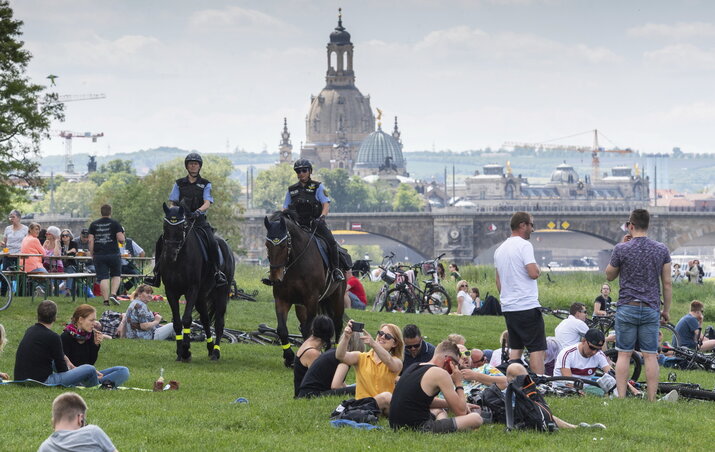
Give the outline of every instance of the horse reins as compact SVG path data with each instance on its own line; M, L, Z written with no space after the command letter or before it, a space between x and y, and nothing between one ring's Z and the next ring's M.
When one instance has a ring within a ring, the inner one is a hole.
M266 237L266 239L271 245L276 246L283 242L287 240L288 253L288 257L286 263L282 265L270 265L269 263L269 268L273 269L283 267L285 267L284 274L297 262L307 250L310 244L314 237L317 230L317 226L313 228L311 235L307 241L305 246L303 249L295 259L291 261L292 239L288 228L286 225L286 235L279 240L273 239Z
M182 239L178 241L174 240L169 240L163 237L164 244L178 244L177 251L177 255L185 245L187 236L194 227L196 220L195 218L190 221L188 228L184 227L182 229ZM186 222L185 217L181 220L176 222L172 222L165 218L164 219L165 222L172 226L176 226Z

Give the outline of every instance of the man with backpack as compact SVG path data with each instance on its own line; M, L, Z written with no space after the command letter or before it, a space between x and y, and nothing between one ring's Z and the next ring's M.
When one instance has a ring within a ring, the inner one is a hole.
M394 429L407 428L435 433L447 433L477 429L482 423L482 418L477 412L470 412L470 407L466 402L464 389L461 385L462 375L458 367L460 353L456 345L448 341L443 341L436 348L432 359L427 362L412 366L400 377L392 396L389 413L390 426ZM447 408L457 416L450 418L447 414ZM434 398L440 391L444 395L444 399Z

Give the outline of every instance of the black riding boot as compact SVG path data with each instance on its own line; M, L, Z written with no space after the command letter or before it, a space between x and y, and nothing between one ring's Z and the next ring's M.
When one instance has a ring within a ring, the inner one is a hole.
M324 218L316 220L316 233L325 239L325 241L328 247L328 257L330 269L334 281L344 281L345 279L344 275L339 268L339 261L337 244L331 232L325 222Z
M161 283L161 278L159 266L160 258L162 250L162 239L161 235L155 246L155 253L154 262L153 275L147 276L144 277L144 283L154 287L160 287Z
M218 248L218 244L213 233L213 230L207 222L205 232L208 239L209 245L209 251L214 268L214 278L216 286L223 286L228 283L226 275L221 271L220 266L220 260Z

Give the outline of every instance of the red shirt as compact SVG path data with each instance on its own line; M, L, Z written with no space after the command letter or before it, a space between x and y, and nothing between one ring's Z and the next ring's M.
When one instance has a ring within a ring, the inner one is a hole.
M348 292L354 293L359 299L363 303L367 306L367 301L366 294L364 288L362 284L357 277L353 276L348 279L347 283L350 287Z

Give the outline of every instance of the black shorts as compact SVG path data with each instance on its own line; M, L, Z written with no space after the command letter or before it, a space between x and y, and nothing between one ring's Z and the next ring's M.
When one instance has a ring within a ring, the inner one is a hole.
M430 413L431 420L427 421L421 425L419 430L423 432L430 433L451 433L457 431L457 426L455 418L446 418L437 420L434 414Z
M541 312L538 308L535 308L523 311L503 312L506 322L508 333L509 348L520 350L526 348L529 352L542 351L546 350L547 346L543 316Z
M94 255L93 260L95 267L96 279L100 281L114 277L121 277L121 257L117 254L115 255Z

